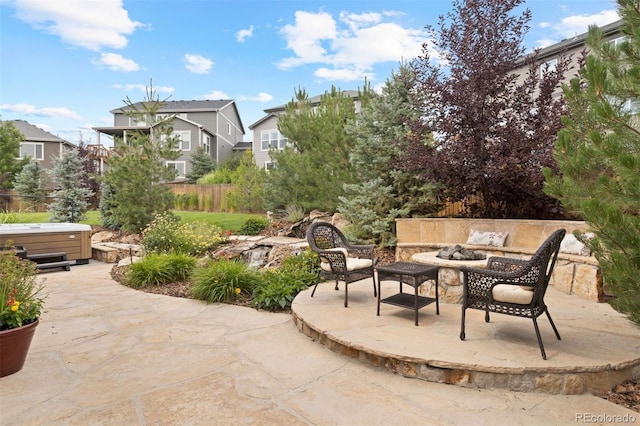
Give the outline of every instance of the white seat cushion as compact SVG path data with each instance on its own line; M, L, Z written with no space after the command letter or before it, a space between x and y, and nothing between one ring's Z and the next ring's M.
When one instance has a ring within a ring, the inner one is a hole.
M528 286L524 286L505 284L499 284L494 286L492 291L493 299L496 301L508 303L527 305L531 303L533 295L533 288Z
M367 259L353 258L347 257L346 260L347 271L351 271L371 267L373 263L371 259ZM327 272L331 272L331 265L327 262L321 262L321 269Z

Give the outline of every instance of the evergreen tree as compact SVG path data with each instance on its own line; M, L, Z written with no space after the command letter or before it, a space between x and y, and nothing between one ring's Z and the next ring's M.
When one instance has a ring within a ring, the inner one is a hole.
M640 96L640 2L636 0L618 0L626 40L617 47L603 39L603 33L596 27L591 27L586 41L590 52L579 76L563 89L571 113L563 119L564 127L557 139L554 154L561 171L557 174L545 169L547 181L546 191L551 195L559 198L566 209L584 218L597 236L593 239L583 239L598 260L605 282L616 297L610 301L613 307L626 314L635 322L640 324L640 124L637 107Z
M252 151L248 150L243 154L241 162L237 168L232 173L232 182L234 189L226 194L229 207L237 211L251 213L264 212L263 201L263 197L264 185L266 177L266 171L258 167L255 162Z
M354 136L346 134L346 123L356 117L354 99L335 88L321 96L318 107L313 106L304 90L299 90L296 94L296 99L288 103L284 114L278 119L278 127L283 136L288 137L288 145L284 150L278 151L274 149L269 153L276 166L268 173L265 189L265 203L267 208L272 210L285 208L289 206L297 206L306 210L319 209L329 211L336 211L340 196L344 194L343 185L355 182L355 173L349 161L349 154L354 142ZM366 103L370 90L366 85L359 95L360 103Z
M94 194L91 190L83 186L85 174L81 158L79 158L77 149L68 149L63 151L60 157L53 160L53 167L50 171L50 175L55 189L49 194L54 200L49 206L49 211L52 222L67 222L76 223L82 220L86 219L85 214L88 208L88 199Z
M13 180L22 168L29 160L27 159L19 160L20 149L20 145L23 139L23 135L19 131L10 121L0 121L0 177L4 177L0 181L0 187L10 189L13 185Z
M528 72L522 82L514 71L526 53L522 42L531 14L528 8L518 15L513 12L523 4L525 0L454 0L452 12L440 18L437 30L428 26L441 60L433 60L429 54L431 45L424 44L423 55L413 62L419 82L416 90L425 95L424 117L414 127L427 124L437 137L437 150L417 142L406 150L406 164L415 170L423 169L427 178L431 176L445 185L447 197L452 201L465 201L468 216L496 218L511 217L548 218L561 216L560 204L542 191L544 179L540 166L556 167L552 155L553 143L560 128L564 104L561 97L554 97L569 63L569 58L561 56L555 69L543 68L543 77L535 54L526 57Z
M29 210L35 210L37 206L43 203L45 194L45 172L36 160L30 159L30 161L23 167L21 171L16 177L14 184L14 188L20 196L27 204Z
M203 147L198 147L191 157L190 162L190 171L186 175L186 183L195 184L198 180L200 178L215 170L216 166L215 163L209 154L205 151Z
M77 146L78 154L82 161L82 165L84 170L84 178L82 185L92 191L93 195L88 201L91 208L95 208L99 203L98 197L99 197L100 184L98 180L100 176L100 171L98 165L98 160L95 156L94 151L90 150L80 134L79 142Z
M116 227L137 232L145 228L153 219L156 214L161 214L173 208L173 192L163 183L175 179L176 171L165 165L165 160L176 160L181 153L177 150L178 139L173 133L170 117L159 119L158 111L164 104L156 95L151 85L143 102L135 105L128 97L125 101L128 107L127 115L137 121L147 123L140 130L128 133L126 140L116 138L114 148L109 159L109 169L102 177L111 190L111 199L102 206L108 210L108 220Z
M357 121L346 127L347 133L356 138L350 154L350 163L355 172L358 183L344 185L345 195L340 198L340 205L338 209L354 226L354 233L356 237L386 246L395 244L395 219L399 217L409 217L423 215L437 211L440 207L435 198L435 185L418 177L413 171L401 170L396 166L402 155L402 146L407 143L412 130L408 124L419 120L421 113L420 104L414 92L416 81L414 70L403 63L386 83L380 96L372 96L369 102L362 108ZM413 133L414 142L433 145L429 133L417 138Z

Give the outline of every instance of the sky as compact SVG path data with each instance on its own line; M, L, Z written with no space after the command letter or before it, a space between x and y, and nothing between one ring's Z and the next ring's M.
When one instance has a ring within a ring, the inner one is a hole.
M362 87L366 78L374 88L380 88L401 63L421 55L424 43L428 42L427 25L437 25L438 17L452 11L452 0L294 0L0 0L0 120L22 119L72 143L98 143L94 127L113 126L113 117L109 111L125 105L125 100L142 101L151 83L161 101L231 99L235 101L245 130L245 142L252 139L249 127L264 116L263 110L285 104L293 98L297 89L304 89L311 97L322 94L333 86L342 90L355 90ZM523 5L533 13L523 45L529 50L549 45L585 32L591 24L601 26L618 20L617 5L613 0L528 0ZM113 144L101 136L101 143Z

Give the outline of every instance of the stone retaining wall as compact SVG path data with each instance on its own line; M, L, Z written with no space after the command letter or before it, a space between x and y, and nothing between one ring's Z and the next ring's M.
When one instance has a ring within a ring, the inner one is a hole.
M514 219L469 219L447 218L418 218L414 219L396 219L397 242L396 249L396 261L412 261L412 256L417 253L432 251L458 244L476 251L484 252L487 256L505 256L519 258L529 258L546 239L556 230L562 228L566 229L568 234L575 230L588 231L588 227L585 222L577 221ZM575 294L588 299L603 302L606 297L602 275L595 257L560 253L551 278L550 284L566 294ZM451 273L455 269L445 268L441 273L439 279L441 287L440 297L444 302L459 303L462 292L460 273ZM508 232L504 247L466 245L470 230L502 232ZM428 286L423 286L426 293L433 294L433 290Z

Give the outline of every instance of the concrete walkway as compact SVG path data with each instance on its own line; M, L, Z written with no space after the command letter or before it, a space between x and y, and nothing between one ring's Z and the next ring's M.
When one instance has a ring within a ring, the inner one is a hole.
M555 425L588 423L593 424L640 423L640 414L587 394L575 396L474 389L410 379L333 352L297 331L291 315L259 312L254 309L222 304L207 305L198 301L151 294L126 288L110 280L109 272L113 265L92 261L87 265L72 266L71 271L43 274L49 298L23 371L0 379L0 424L5 425L203 425L226 424L289 425L428 425L464 424Z

